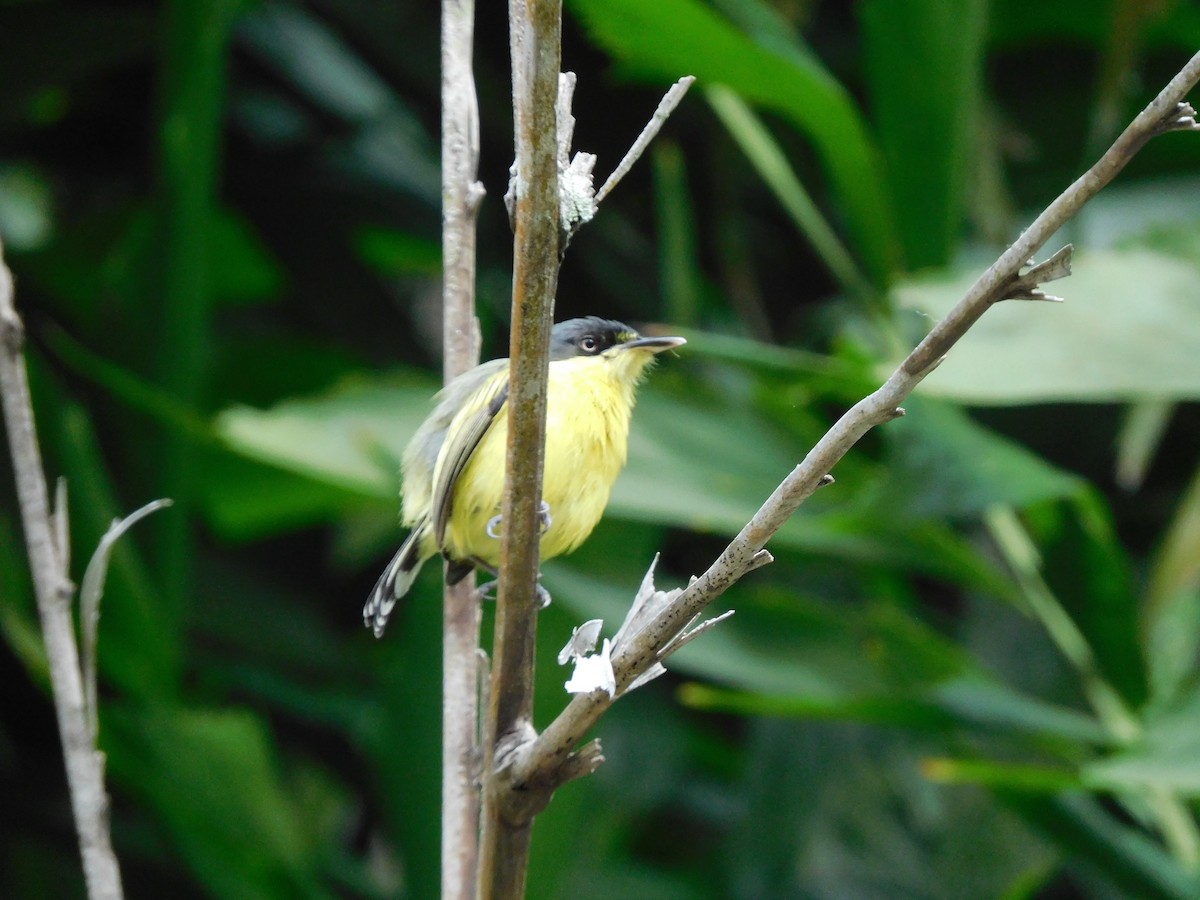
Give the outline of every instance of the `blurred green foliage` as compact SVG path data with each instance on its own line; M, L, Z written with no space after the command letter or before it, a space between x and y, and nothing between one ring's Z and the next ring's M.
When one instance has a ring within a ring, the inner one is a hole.
M114 799L113 830L130 897L435 897L438 881L440 611L436 573L427 573L394 631L377 643L359 624L361 601L397 540L397 458L435 391L439 341L438 8L426 3L176 0L161 4L31 0L0 5L0 228L30 334L29 360L48 474L69 480L76 578L110 520L165 492L177 501L116 547L101 624L102 736ZM1067 304L1007 304L988 314L895 421L864 441L770 545L777 559L722 598L738 615L673 658L672 674L622 701L600 727L608 762L595 777L565 787L535 827L531 897L1193 897L1200 894L1200 473L1200 187L1200 140L1173 134L1156 140L1059 238L1077 242L1076 275L1051 287ZM838 414L874 385L1023 223L1070 181L1200 44L1200 14L1190 2L817 0L567 0L563 66L578 72L576 141L607 175L676 77L700 78L652 151L573 243L562 270L559 318L592 312L635 322L670 321L691 343L650 378L636 413L628 467L592 540L544 573L557 603L542 614L537 717L545 724L566 701L554 653L582 617L617 623L655 551L660 585L679 584L706 564ZM0 896L81 896L83 888L11 486L0 505ZM504 5L481 5L477 54L483 152L479 304L487 353L504 347L511 243L501 202L512 150Z

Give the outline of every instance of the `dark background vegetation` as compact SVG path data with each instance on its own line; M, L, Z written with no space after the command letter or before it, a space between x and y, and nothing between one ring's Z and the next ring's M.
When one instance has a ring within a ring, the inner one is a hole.
M29 359L48 474L69 480L77 579L107 522L160 495L176 499L119 546L105 599L99 655L115 842L130 897L434 897L438 888L439 583L432 566L388 636L377 642L360 625L361 602L398 539L396 456L427 408L439 368L438 20L435 3L384 1L10 2L0 3L0 228L30 333ZM911 402L908 417L872 434L771 546L778 560L723 598L738 615L678 656L673 674L621 701L601 726L608 764L560 793L535 829L531 897L1194 897L1198 887L1200 548L1200 138L1174 134L1155 141L1064 236L1078 246L1075 277L1051 286L1067 305L1013 304L994 310ZM839 412L876 384L957 290L1091 161L1200 44L1198 7L1173 0L862 0L567 0L563 68L578 72L576 144L609 173L675 77L701 79L659 141L571 246L561 273L558 318L590 313L682 330L692 343L653 374L636 412L630 462L603 523L581 551L545 568L555 605L541 614L540 723L567 701L553 656L575 622L601 614L612 633L655 550L663 586L700 571ZM0 497L0 896L80 897L80 869L12 488L6 476ZM501 201L512 153L505 5L481 4L477 58L482 130L479 305L486 357L505 349L512 245ZM836 244L809 239L825 222Z

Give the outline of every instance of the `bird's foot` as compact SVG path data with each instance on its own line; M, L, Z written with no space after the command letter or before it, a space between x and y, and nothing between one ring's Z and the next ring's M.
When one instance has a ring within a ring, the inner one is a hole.
M476 601L481 602L485 600L493 601L497 599L497 588L499 583L498 579L492 579L477 586L474 593ZM538 578L539 580L535 587L536 595L539 601L539 609L544 609L550 605L552 601L551 594L540 584L541 574L539 573Z
M538 515L541 524L540 533L545 534L553 524L549 504L543 499L539 504ZM486 534L493 539L500 539L501 535L502 514L497 514L487 521Z

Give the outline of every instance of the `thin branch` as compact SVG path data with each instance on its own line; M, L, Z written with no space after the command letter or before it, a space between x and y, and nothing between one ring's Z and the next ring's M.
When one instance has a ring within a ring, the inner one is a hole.
M597 159L595 154L580 151L570 156L576 120L571 111L576 80L574 72L560 73L556 103L556 127L560 241L558 251L561 259L576 232L595 216L600 202L629 171L678 105L695 79L692 75L684 77L667 92L649 123L599 191L594 188L594 169ZM504 199L510 222L515 227L515 200L518 190L518 167L516 162L510 170L509 187Z
M514 813L510 778L511 748L524 746L533 732L531 723L537 612L541 605L536 593L539 558L539 503L541 496L549 348L559 257L559 190L556 112L561 50L561 3L557 0L509 0L516 158L514 263L507 448L500 571L485 756L479 887L480 898L518 898L524 896L532 816Z
M12 275L3 261L3 249L0 245L0 391L27 548L50 669L52 691L62 744L72 808L80 843L88 895L93 900L119 900L123 895L120 873L108 827L108 800L103 781L104 758L92 742L85 712L82 680L70 606L73 588L65 568L65 555L59 548L51 518L47 488L35 428L31 399L23 355L24 327L14 307Z
M691 584L658 616L613 655L618 695L658 661L658 653L703 609L749 571L768 540L827 478L830 471L869 430L902 414L900 404L992 304L1033 289L1021 279L1020 270L1058 229L1115 177L1152 136L1175 130L1196 130L1195 111L1182 101L1200 79L1200 57L1197 53L1158 96L1139 114L1101 159L1062 193L979 279L948 315L928 334L880 388L847 411L773 493L709 569ZM591 729L612 702L605 692L577 695L543 733L520 753L512 778L526 796L551 792L562 780L562 771L579 740ZM1061 260L1051 267L1051 275L1059 268Z
M54 510L51 521L55 540L55 545L60 557L62 571L69 574L71 558L69 519L68 509L69 505L66 480L61 477L56 480ZM84 662L84 669L86 673L88 663Z
M444 378L447 382L478 364L480 339L475 310L476 252L476 219L485 192L477 177L480 148L477 99L472 66L474 0L442 0L442 80L443 312ZM478 764L480 641L481 615L473 575L444 588L443 619L443 674L441 896L447 900L469 900L476 895L480 804Z
M1033 266L1013 280L1007 299L1063 302L1063 298L1047 294L1037 288L1041 284L1067 277L1071 274L1071 265L1073 253L1073 245L1067 244L1042 263Z
M96 650L101 600L112 550L121 536L140 520L156 511L172 504L171 499L159 499L143 506L123 519L115 519L102 537L85 570L80 589L80 615L82 671L84 690L85 711L88 723L90 740L96 744L99 734Z
M625 177L653 140L695 81L695 76L685 76L677 81L663 97L651 119L617 166L597 192L595 201L598 205L619 183Z
M692 626L689 622L690 630L686 629L678 634L659 652L659 660L665 660L684 646L713 628L733 615L735 611L731 609L713 618Z

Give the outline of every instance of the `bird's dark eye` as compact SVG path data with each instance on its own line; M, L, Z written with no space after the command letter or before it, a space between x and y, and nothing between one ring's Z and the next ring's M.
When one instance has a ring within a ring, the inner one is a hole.
M579 346L585 353L592 353L596 352L599 346L598 340L593 335L587 335L580 339Z

